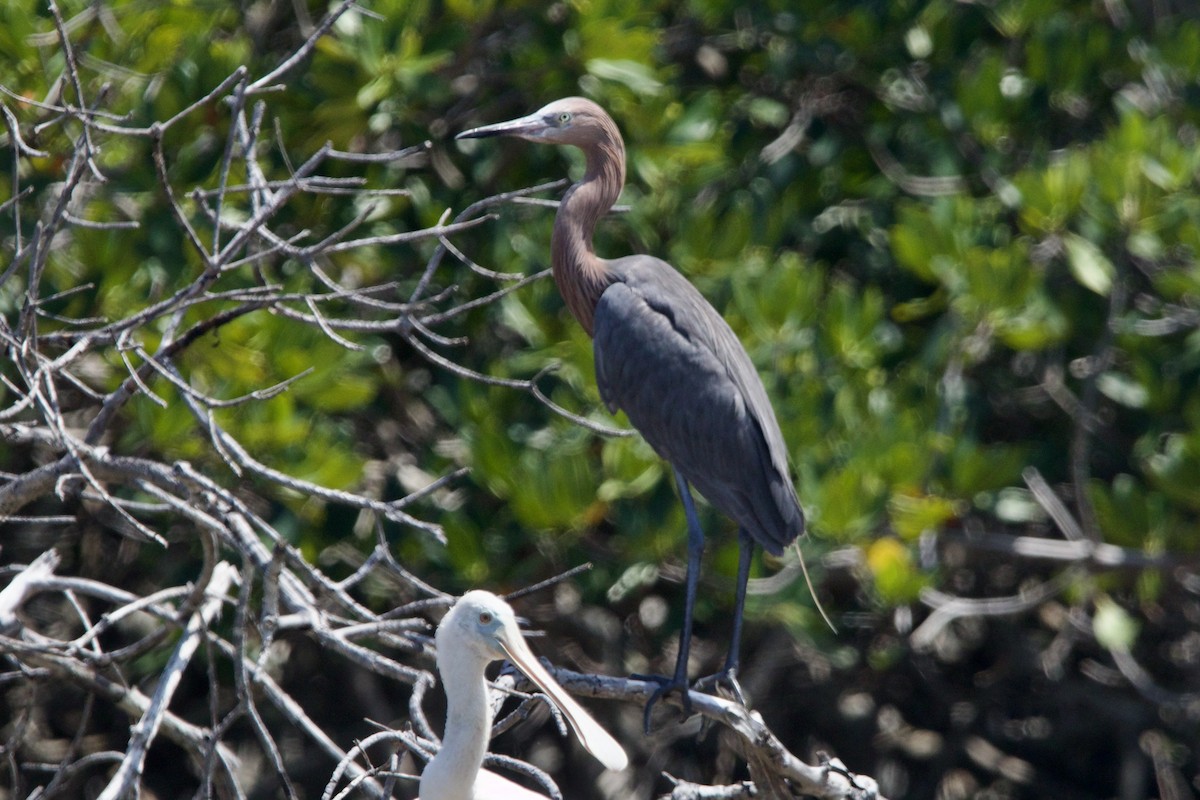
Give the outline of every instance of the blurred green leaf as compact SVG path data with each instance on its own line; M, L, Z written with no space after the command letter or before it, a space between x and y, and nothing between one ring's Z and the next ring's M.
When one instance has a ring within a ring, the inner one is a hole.
M586 65L589 73L599 78L620 83L639 95L655 95L661 90L662 85L648 66L634 61L620 59L614 60L595 58L588 61Z
M892 527L901 538L910 541L915 540L924 533L936 531L960 512L960 504L947 498L934 496L919 496L904 494L894 494L888 504L889 520Z
M1081 236L1068 233L1063 239L1067 251L1068 261L1072 273L1079 283L1097 294L1105 296L1110 292L1116 271L1112 263L1096 245Z
M866 561L873 577L875 587L881 598L888 604L902 604L915 600L925 583L925 578L915 569L909 549L895 539L885 538L874 542L866 548Z
M1096 608L1093 618L1093 631L1099 644L1109 650L1128 652L1136 641L1139 631L1139 625L1126 610L1106 596L1099 596L1096 601Z

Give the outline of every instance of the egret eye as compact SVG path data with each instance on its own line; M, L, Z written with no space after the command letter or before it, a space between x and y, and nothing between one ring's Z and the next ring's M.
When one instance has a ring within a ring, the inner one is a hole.
M571 121L572 117L571 113L567 112L561 112L558 117L558 121L560 125L564 125Z
M491 623L493 619L493 615L489 612L481 612L479 615L479 623L486 625Z

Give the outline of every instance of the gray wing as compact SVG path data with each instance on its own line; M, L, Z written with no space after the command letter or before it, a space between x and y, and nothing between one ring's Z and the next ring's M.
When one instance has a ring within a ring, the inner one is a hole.
M602 398L611 411L624 410L643 437L718 509L732 518L766 549L775 554L804 531L804 518L789 477L786 449L764 387L746 352L725 321L687 280L664 261L645 256L635 256L607 262L616 280L603 292L595 310L594 341L597 381Z

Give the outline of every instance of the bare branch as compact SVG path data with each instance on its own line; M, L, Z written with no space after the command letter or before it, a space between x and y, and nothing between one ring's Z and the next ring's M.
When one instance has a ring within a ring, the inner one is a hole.
M23 605L31 594L39 590L41 585L54 571L60 562L60 555L55 550L48 550L36 559L24 569L0 592L0 632L7 632L18 626L17 610Z
M100 795L101 800L117 800L126 796L142 771L147 750L156 735L184 669L199 645L203 630L213 623L222 607L226 595L234 582L237 572L231 565L221 561L206 589L207 599L188 622L170 660L162 673L154 695L144 715L134 727L125 756L120 766Z
M1050 580L1023 588L1020 594L1014 596L978 599L953 597L934 589L923 590L921 596L922 602L935 609L910 636L910 642L917 650L928 648L944 627L957 618L976 616L998 616L1022 613L1034 608L1065 589L1077 576L1075 569L1066 569Z
M302 45L286 58L273 70L252 82L247 89L251 93L264 90L300 64L314 49L318 40L324 36L333 26L340 17L356 5L357 0L342 0L336 8L332 9L320 23L316 26Z

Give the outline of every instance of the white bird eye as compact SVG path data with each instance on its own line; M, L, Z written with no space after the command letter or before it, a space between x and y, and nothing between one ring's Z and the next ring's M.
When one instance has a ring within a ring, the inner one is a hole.
M489 612L481 612L479 615L479 622L486 625L491 623L493 619L493 615Z
M572 117L571 113L567 112L561 112L558 117L558 121L560 124L564 124L569 123Z

